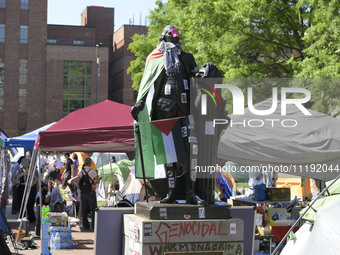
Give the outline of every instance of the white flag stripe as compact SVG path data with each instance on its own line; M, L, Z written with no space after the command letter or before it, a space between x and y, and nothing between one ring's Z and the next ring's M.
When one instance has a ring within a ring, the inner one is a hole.
M168 136L163 133L162 134L164 146L166 156L168 164L169 163L177 162L177 155L174 142L173 137L172 131L171 131Z
M154 179L157 179L166 178L166 174L164 166L164 164L157 165L156 160L156 158L154 159L155 165Z
M150 114L152 106L152 102L154 95L155 90L154 88L154 84L151 85L153 86L151 86L149 91L147 95L146 102L146 106L148 111L148 115L150 119Z

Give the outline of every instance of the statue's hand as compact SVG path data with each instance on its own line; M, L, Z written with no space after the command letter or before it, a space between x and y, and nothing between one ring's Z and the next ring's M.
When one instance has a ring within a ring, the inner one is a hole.
M138 121L138 115L140 111L142 111L145 105L146 104L142 101L139 101L136 105L131 108L131 114L134 120Z

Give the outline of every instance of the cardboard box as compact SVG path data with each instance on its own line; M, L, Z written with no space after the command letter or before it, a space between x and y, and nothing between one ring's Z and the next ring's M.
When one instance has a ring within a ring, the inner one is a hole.
M267 188L266 190L266 194L267 200L272 201L289 201L291 200L290 193L290 188Z

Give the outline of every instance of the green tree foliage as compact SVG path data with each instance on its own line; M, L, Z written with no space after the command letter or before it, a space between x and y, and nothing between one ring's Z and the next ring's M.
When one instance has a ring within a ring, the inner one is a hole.
M313 78L339 78L339 56L340 52L339 41L339 0L236 0L232 1L220 0L169 0L164 5L161 1L157 1L157 8L151 12L147 36L135 36L129 47L136 55L136 59L132 61L128 72L133 75L133 88L137 91L142 76L145 60L147 56L157 44L162 29L165 25L172 24L178 28L183 45L183 49L194 54L199 68L207 61L214 62L227 78L269 78L290 77ZM313 108L328 114L337 115L339 103L335 96L340 95L336 80L326 85L322 82L306 83L302 84L311 91L312 96ZM254 88L257 102L271 95L271 87L278 85L274 83L260 83ZM231 95L224 93L225 98L230 99ZM245 83L241 88L245 89Z

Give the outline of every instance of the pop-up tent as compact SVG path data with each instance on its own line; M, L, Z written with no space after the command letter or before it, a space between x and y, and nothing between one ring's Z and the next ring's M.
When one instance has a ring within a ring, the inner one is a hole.
M134 152L134 138L133 119L130 113L131 107L108 100L106 100L100 103L72 112L47 130L40 132L33 151L32 160L39 158L40 151L66 151L71 152L75 151L90 152ZM42 252L44 251L43 242L42 244ZM41 195L40 197L40 206L41 204ZM21 227L20 225L19 232Z
M338 201L329 206L323 206L322 209L317 211L314 225L308 222L304 223L304 225L295 233L296 239L289 241L286 245L281 253L283 255L309 255L332 254L339 254L340 248L340 234L339 230L340 226L339 216L340 212L340 199Z
M331 117L311 110L307 110L312 114L306 116L294 105L287 105L287 115L281 115L281 102L278 102L276 110L273 114L260 116L252 113L246 107L244 115L230 115L232 122L227 129L222 132L218 147L218 157L223 160L236 162L243 165L254 166L274 166L290 171L285 173L327 181L336 178L340 173L340 120ZM272 104L272 100L268 99L255 105L254 108L258 110L266 110L271 108Z
M44 131L54 125L57 122L54 122L32 131L21 136L10 138L5 139L4 147L13 148L11 147L16 147L33 148L34 145L36 140L37 140L39 133L40 132Z
M48 129L40 133L34 148L36 150L40 148L43 151L72 151L95 152L132 152L135 150L134 145L134 140L133 119L130 113L131 107L108 100L100 103L72 112Z

